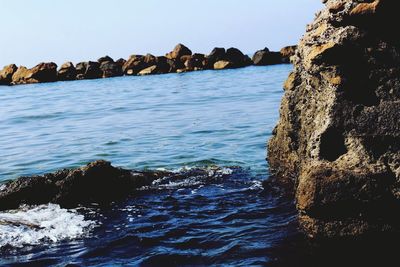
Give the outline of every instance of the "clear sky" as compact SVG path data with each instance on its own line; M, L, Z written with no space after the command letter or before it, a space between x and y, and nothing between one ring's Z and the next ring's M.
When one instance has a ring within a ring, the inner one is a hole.
M91 60L95 60L101 56L108 55L116 59L120 57L126 58L131 54L141 54L150 53L162 56L180 42L186 45L195 52L208 53L214 47L236 47L249 54L265 47L275 50L287 45L296 44L304 32L306 24L312 22L315 12L322 8L321 0L0 0L0 67L12 63L31 67L42 61L53 61L60 65L67 60L75 62Z

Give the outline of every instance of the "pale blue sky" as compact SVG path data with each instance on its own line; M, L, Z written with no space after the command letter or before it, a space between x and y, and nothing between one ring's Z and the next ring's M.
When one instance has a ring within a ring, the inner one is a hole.
M116 59L120 57L127 58L131 53L143 54L148 52L157 55L162 55L169 51L180 41L196 52L207 53L214 47L236 47L247 53L251 53L266 46L275 51L286 45L296 44L304 32L306 24L312 22L315 12L322 8L321 0L140 0L0 0L0 66L12 63L29 67L44 61L53 61L60 64L68 60L75 62L95 59L107 54Z

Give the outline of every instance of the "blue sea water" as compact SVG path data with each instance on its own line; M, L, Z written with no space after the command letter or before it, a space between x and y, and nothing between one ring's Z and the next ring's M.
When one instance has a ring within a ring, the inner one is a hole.
M131 169L165 169L178 171L183 168L200 167L212 170L216 166L228 176L214 181L193 177L141 190L136 196L106 208L94 206L67 211L53 205L38 207L25 207L11 213L1 213L0 217L17 215L22 219L51 225L40 233L20 226L0 228L0 264L6 265L63 266L69 263L86 266L147 266L220 265L233 266L267 265L288 258L289 245L297 235L296 214L290 198L262 189L261 182L269 177L266 159L266 144L278 119L280 101L283 94L282 85L291 70L291 64L218 71L207 71L139 77L125 77L9 87L0 87L0 182L26 175L42 174L64 168L78 167L97 159L109 160L115 166Z

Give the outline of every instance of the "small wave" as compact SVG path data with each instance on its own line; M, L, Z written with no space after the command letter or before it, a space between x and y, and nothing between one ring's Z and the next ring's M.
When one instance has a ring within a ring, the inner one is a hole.
M17 210L9 211L0 213L0 249L8 247L20 248L27 245L37 245L46 242L57 242L68 239L75 239L85 236L95 225L94 221L85 220L84 216L73 210L62 209L59 205L50 204L33 207L24 206Z

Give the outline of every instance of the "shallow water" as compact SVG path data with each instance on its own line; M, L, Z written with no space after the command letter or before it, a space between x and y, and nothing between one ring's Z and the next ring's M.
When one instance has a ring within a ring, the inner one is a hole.
M97 159L107 159L117 166L132 169L151 169L162 168L179 171L180 168L220 166L225 175L220 179L209 180L202 177L191 177L178 181L156 181L151 188L144 188L124 203L116 203L108 207L93 206L67 211L53 205L37 207L24 207L18 211L0 213L0 264L26 263L40 265L63 265L73 263L93 266L128 265L136 266L207 265L211 264L244 266L268 264L287 256L288 245L297 235L295 213L291 200L275 192L261 189L261 181L267 178L266 143L277 121L280 101L283 93L282 84L292 67L287 65L217 71L209 71L141 77L127 77L11 87L0 87L0 156L0 182L24 175L40 174L67 167L76 167ZM23 225L1 225L2 217L42 226L38 229ZM63 224L49 219L48 213L62 219ZM37 216L32 220L32 208Z

